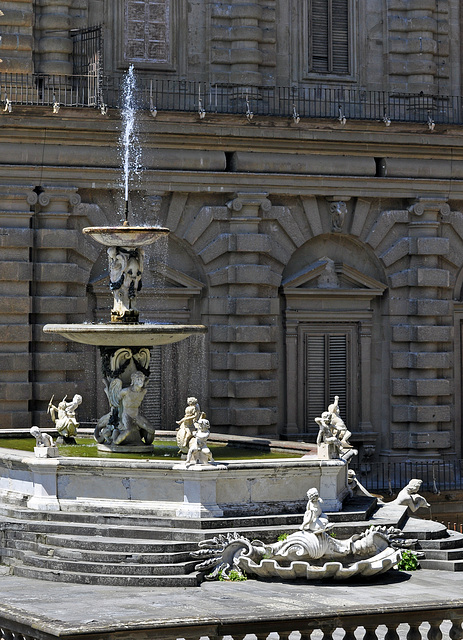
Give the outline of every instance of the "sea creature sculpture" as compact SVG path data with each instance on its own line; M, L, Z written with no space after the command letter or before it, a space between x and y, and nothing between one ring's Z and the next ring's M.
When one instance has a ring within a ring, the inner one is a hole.
M76 444L75 438L79 424L76 418L76 411L82 402L82 396L75 394L72 400L68 402L66 400L66 395L57 407L53 404L54 395L50 400L47 413L49 413L59 435L57 441L67 444Z
M147 391L148 378L140 371L136 371L131 374L131 384L125 388L120 378L114 378L107 389L107 394L112 410L98 421L94 436L99 444L114 445L149 445L154 441L155 430L146 419L138 411Z
M392 527L371 527L344 540L333 537L330 533L331 526L321 508L321 502L317 489L313 488L307 492L308 502L300 530L275 543L267 544L259 540L250 540L234 532L199 542L199 549L191 555L200 561L194 569L204 572L206 580L228 579L231 570L235 570L240 575L254 575L264 578L294 579L298 578L313 579L329 578L345 579L355 575L369 576L382 573L396 566L401 557L401 548L412 546L416 541L403 539L403 532Z
M411 479L409 483L399 492L396 499L388 504L394 504L407 506L412 512L416 512L420 507L430 507L430 505L424 497L418 494L422 484L422 479Z

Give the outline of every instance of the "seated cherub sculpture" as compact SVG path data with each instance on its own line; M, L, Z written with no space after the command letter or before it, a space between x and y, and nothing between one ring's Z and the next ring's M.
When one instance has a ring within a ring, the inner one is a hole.
M31 435L36 438L36 447L45 447L50 448L54 446L53 438L47 433L41 431L39 427L33 426L30 430Z
M210 422L206 419L206 415L203 411L200 418L195 424L196 429L193 434L189 442L189 446L186 461L186 466L197 464L206 464L213 461L212 453L207 445L207 440L210 434Z

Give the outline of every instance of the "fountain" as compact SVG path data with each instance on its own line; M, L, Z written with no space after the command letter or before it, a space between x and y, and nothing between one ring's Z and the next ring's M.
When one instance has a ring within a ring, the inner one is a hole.
M149 374L150 348L156 345L164 345L183 340L193 334L206 333L205 325L145 324L139 322L139 312L136 306L136 297L142 286L144 248L170 233L168 229L155 226L130 226L128 222L129 210L129 185L131 176L140 172L140 150L136 134L135 79L132 65L124 80L123 97L121 146L125 220L121 226L84 228L83 233L108 248L110 286L113 296L113 304L110 324L47 324L43 329L45 333L57 333L70 340L86 344L97 345L100 349L105 390L111 410L99 419L94 435L101 450L118 451L128 453L145 453L151 451L154 438L154 429L139 412L139 408L146 394Z

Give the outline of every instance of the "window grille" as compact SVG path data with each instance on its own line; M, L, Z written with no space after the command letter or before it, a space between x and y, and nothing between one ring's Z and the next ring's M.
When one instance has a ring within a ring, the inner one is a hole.
M125 48L125 59L129 62L135 62L166 63L170 62L170 5L169 0L127 0L125 7L125 26L124 30Z

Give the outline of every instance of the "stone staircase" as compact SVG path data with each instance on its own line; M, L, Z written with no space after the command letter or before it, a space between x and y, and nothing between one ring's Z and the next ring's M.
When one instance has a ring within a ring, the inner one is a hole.
M153 515L119 515L99 513L57 512L38 512L16 505L0 505L0 562L14 575L39 579L74 583L122 586L197 586L199 575L194 569L196 561L191 559L190 552L197 549L198 541L234 531L252 539L258 538L266 542L275 541L280 533L297 531L302 519L302 513L240 517L209 518L204 520L160 517ZM444 526L437 523L407 517L405 508L382 505L376 509L376 498L353 498L346 502L343 512L327 514L334 524L339 536L346 537L363 529L366 523L392 525L403 529L407 537L418 539L417 548L425 552L427 558L420 561L422 568L458 571L463 569L463 535L446 530Z

